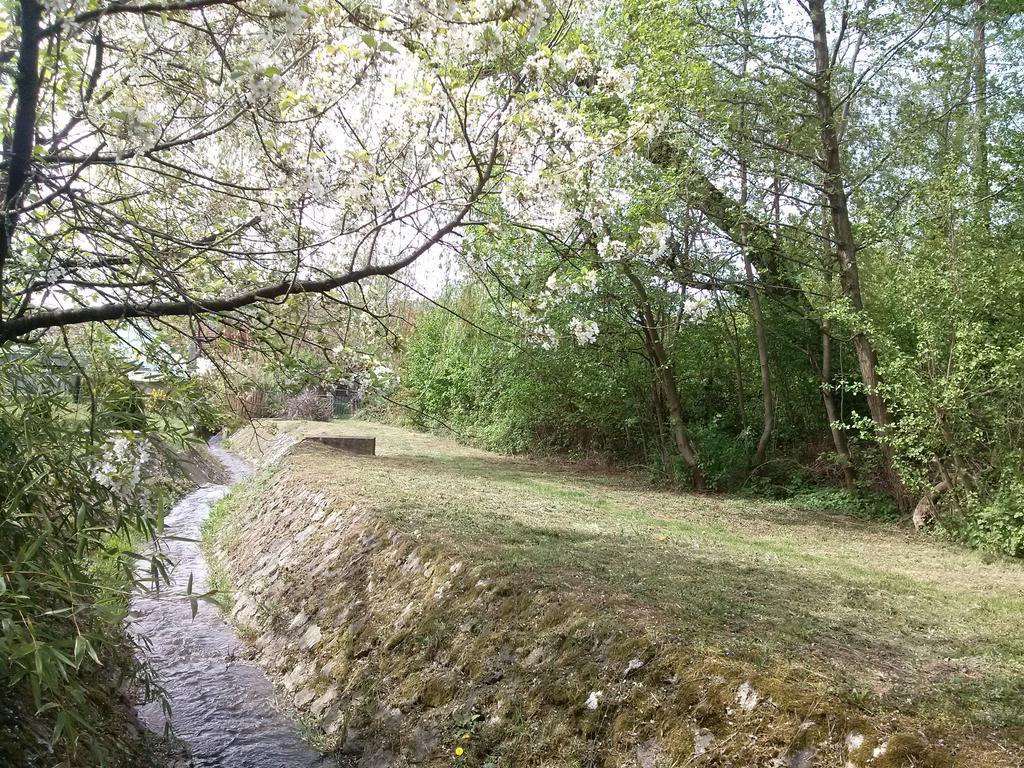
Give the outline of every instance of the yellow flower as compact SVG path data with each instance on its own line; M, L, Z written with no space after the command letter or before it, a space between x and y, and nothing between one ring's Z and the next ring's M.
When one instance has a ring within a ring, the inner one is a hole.
M460 756L462 755L464 751L462 747L460 746L456 747L454 751L456 756Z
M462 735L462 740L464 741L468 741L471 737L470 733L468 732L467 732Z

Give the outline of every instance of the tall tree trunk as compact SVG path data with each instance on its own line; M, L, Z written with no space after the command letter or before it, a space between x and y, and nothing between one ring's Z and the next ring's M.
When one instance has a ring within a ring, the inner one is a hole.
M692 471L692 483L695 490L701 491L705 489L703 477L692 441L685 423L681 399L671 363L664 346L658 325L651 308L647 292L642 283L628 268L624 266L624 272L636 291L641 323L641 330L645 346L654 366L656 380L663 396L668 414L670 428L674 444L678 453Z
M840 286L858 321L864 318L864 307L860 284L856 245L848 205L848 197L842 166L831 80L831 56L828 42L824 0L808 0L812 28L815 69L814 92L820 127L824 176L824 193L828 207L832 237L840 268ZM870 413L877 429L889 479L901 504L905 502L901 485L893 470L891 445L888 434L892 423L890 414L881 393L877 354L871 341L861 327L856 327L853 340Z
M973 77L975 129L973 167L977 213L985 230L989 231L991 219L991 193L988 166L987 66L985 0L978 0L975 12L973 27Z
M766 329L759 294L755 280L751 255L746 245L746 224L740 223L742 257L745 276L745 286L750 303L752 320L753 319L761 382L762 400L762 432L759 438L752 461L754 468L764 463L774 424L774 403L772 394ZM747 200L747 167L745 161L741 161L741 206L745 208Z
M735 379L737 413L741 430L746 429L746 410L741 352L738 328L734 312L722 302L717 292L713 292L713 297L719 313L723 318L723 327L727 325L724 320L724 315L728 312L731 334L727 326L725 331L730 340L730 344L733 355L733 363Z
M750 302L755 334L761 380L762 398L762 432L758 441L752 463L755 468L764 463L774 424L774 404L772 395L766 331L758 290L755 282L751 254L747 246L748 236L745 216L748 200L748 166L745 158L741 156L740 163L740 206L744 215L740 222L741 246L745 277L746 288ZM741 76L745 81L749 64L750 10L746 0L743 1L741 10L744 33L744 51ZM741 106L740 126L741 134L746 134L746 101Z
M664 438L666 431L666 420L665 416L666 410L661 386L656 377L651 383L651 393L653 410L655 417L657 433L657 446L664 467L670 467L672 463L673 453L670 446L666 442Z
M36 141L36 118L39 96L39 31L43 14L43 6L36 0L22 0L19 5L18 19L20 30L20 41L16 69L16 91L15 114L10 138L4 136L4 151L7 156L6 175L0 207L0 311L2 307L5 271L12 256L12 242L17 217L16 210L31 179L32 165L32 151Z

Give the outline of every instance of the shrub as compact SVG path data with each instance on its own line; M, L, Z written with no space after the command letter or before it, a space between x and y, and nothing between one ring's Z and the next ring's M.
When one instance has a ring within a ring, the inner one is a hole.
M792 494L788 499L788 503L799 508L830 513L839 513L861 518L891 521L900 520L900 513L894 502L888 497L865 490L859 494L852 494L842 488L824 486L796 485L791 489Z
M695 443L698 447L698 459L708 488L714 490L725 490L735 487L747 473L754 440L752 433L748 429L734 435L723 426L720 418L716 418L707 423L693 425L690 430ZM679 460L679 475L683 478L690 476L690 470Z
M324 395L312 389L308 389L290 398L286 402L284 414L287 418L317 421L330 421L333 417L333 398L329 395Z
M1002 485L989 502L956 521L943 520L955 537L961 538L973 547L1017 557L1024 557L1024 481L1013 480Z

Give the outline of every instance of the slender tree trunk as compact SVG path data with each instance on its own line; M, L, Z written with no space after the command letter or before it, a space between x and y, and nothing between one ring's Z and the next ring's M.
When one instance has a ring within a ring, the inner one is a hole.
M751 306L751 311L754 323L761 379L763 418L763 426L753 459L753 466L760 466L764 461L774 425L774 403L772 394L766 329L763 317L759 295L754 280L753 270L749 254L744 250L743 258L746 277L746 286Z
M831 319L822 317L818 322L821 344L821 358L819 367L812 354L811 361L818 373L819 385L834 447L841 463L845 487L851 493L856 493L856 472L845 429L841 425L843 416L842 407L836 401L832 370L832 350ZM835 275L835 260L829 245L830 220L827 201L823 201L822 209L823 249L822 259L824 284L828 287L829 300Z
M988 164L987 66L985 0L979 0L976 6L973 29L973 78L975 129L973 167L977 212L985 230L989 231L991 220L991 196Z
M836 401L832 381L832 344L830 322L824 319L821 326L821 366L819 370L820 388L834 446L841 463L845 488L853 494L856 490L856 474L845 430L841 427L842 415Z
M655 370L655 377L664 399L668 415L670 429L676 450L690 468L692 473L692 482L694 489L700 491L704 490L704 481L690 435L685 423L681 399L670 360L665 349L658 326L652 311L646 290L641 282L626 268L625 273L637 293L643 339Z
M831 56L828 42L824 0L808 0L813 37L816 73L814 91L820 127L824 176L824 192L828 207L832 236L840 269L840 286L857 319L864 318L864 307L860 284L856 245L848 205L848 198L842 166L831 80ZM891 444L888 435L892 422L887 406L881 394L877 354L871 341L861 327L856 327L853 340L870 413L877 429L889 479L901 504L905 503L902 487L893 469Z
M732 309L725 307L720 299L716 291L713 295L719 314L723 316L728 312L730 325L732 330L731 334L723 319L723 325L726 329L726 333L730 340L733 357L736 391L736 397L737 413L741 430L746 429L746 410L741 352L739 334L735 316Z
M670 445L666 443L664 437L666 433L665 405L660 384L656 378L652 382L652 391L651 395L657 430L657 447L662 459L663 466L667 468L671 467L673 454Z
M774 424L774 404L772 395L766 331L758 290L755 282L751 254L747 246L748 238L746 219L746 211L748 199L748 167L745 158L740 159L740 205L743 216L740 223L741 245L746 287L751 307L751 314L753 319L761 380L763 424L752 462L754 468L764 463ZM742 65L742 78L746 79L749 61L750 14L748 4L744 0L741 10L745 36L744 41L744 55ZM741 104L740 131L746 134L746 103Z

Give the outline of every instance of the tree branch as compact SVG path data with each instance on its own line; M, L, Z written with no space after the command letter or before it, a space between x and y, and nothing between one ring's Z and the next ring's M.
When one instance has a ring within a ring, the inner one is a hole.
M43 329L88 323L136 318L148 318L230 312L254 304L306 293L325 293L371 277L392 275L409 265L460 227L483 193L495 167L498 144L496 132L487 164L481 171L476 185L467 201L449 222L435 231L426 241L402 258L381 265L370 265L341 274L318 279L303 280L291 278L228 296L205 298L185 298L175 301L127 302L95 305L37 312L0 324L0 344Z
M39 73L38 69L39 49L38 31L42 16L42 7L37 0L21 0L19 25L21 34L17 65L16 110L0 222L0 285L3 284L5 266L10 257L11 240L16 221L14 210L25 190L29 178L36 131L36 118L39 90Z
M58 32L66 23L81 24L98 19L108 15L121 14L158 14L175 11L185 11L202 9L213 6L224 5L235 5L243 0L182 0L184 1L162 3L158 2L134 4L123 2L116 2L94 9L80 13L72 17L61 20L45 28L36 31L35 38L41 38L50 36Z

